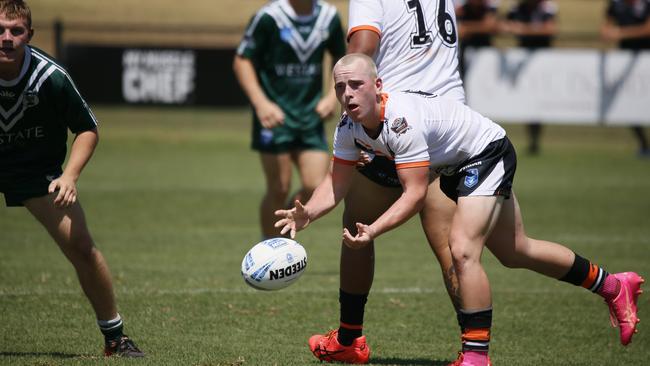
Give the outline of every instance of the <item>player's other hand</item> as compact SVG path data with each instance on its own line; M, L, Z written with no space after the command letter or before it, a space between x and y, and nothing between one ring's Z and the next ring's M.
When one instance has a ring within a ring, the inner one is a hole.
M69 207L75 203L77 199L77 190L74 179L63 175L56 179L51 182L48 188L48 193L53 193L58 191L54 200L54 206L60 208L64 208Z
M317 105L315 109L316 112L319 116L323 120L328 118L333 115L338 104L338 102L336 98L325 97L320 100Z
M261 103L255 107L255 112L263 127L269 129L275 127L284 123L285 115L281 108L276 104L268 100Z
M367 152L363 151L360 151L359 156L359 157L356 163L356 167L357 169L361 169L365 167L366 165L370 164L372 160L370 156Z
M284 235L289 231L290 238L294 239L297 231L299 231L307 227L310 222L309 216L303 204L299 200L295 200L295 207L289 210L276 210L275 215L282 218L275 223L273 227L281 228L280 234Z
M366 246L374 240L374 234L370 226L360 223L356 223L357 230L357 234L353 236L347 228L344 228L343 233L343 241L345 245L352 249L360 249Z

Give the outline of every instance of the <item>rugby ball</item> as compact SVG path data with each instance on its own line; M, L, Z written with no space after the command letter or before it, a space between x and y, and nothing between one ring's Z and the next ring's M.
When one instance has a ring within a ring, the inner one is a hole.
M271 238L258 243L250 249L244 257L241 266L241 273L246 283L253 288L260 290L278 290L286 287L295 282L305 271L307 264L307 255L305 249L296 241L286 238Z

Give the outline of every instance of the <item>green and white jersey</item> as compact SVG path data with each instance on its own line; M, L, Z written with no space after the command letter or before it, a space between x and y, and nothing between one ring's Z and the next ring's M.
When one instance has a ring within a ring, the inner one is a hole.
M74 133L95 129L97 125L96 119L76 88L68 73L48 55L34 47L26 46L23 66L17 79L6 81L0 79L0 182L33 175L54 169L60 169L66 156L68 129Z
M322 96L323 74L323 60L326 49L336 61L345 54L345 41L339 14L334 6L323 1L315 1L311 16L298 16L290 5L287 0L277 0L261 8L251 20L246 30L244 37L237 50L237 54L251 60L256 68L258 79L267 97L281 107L285 114L285 123L288 127L303 129L312 128L321 121L314 109Z

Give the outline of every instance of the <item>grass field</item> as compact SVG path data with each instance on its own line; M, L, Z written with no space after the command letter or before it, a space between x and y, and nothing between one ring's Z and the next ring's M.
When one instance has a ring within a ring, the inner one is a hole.
M149 355L143 360L104 360L100 355L102 341L89 307L78 286L74 272L41 227L22 209L0 209L0 364L23 365L252 365L318 365L307 349L306 340L312 334L338 325L338 266L340 209L300 233L298 239L306 246L310 262L305 274L293 287L270 294L249 289L238 274L242 256L259 238L256 209L264 187L257 156L249 150L249 115L247 111L104 108L94 110L102 122L100 146L80 182L81 199L94 237L111 265L121 313L126 321L126 330ZM521 153L515 186L531 236L560 241L613 272L633 269L650 278L650 161L635 158L635 142L627 129L549 127L544 134L543 156L533 158ZM504 269L488 252L483 257L493 286L495 314L491 352L495 365L646 365L650 358L649 295L640 298L641 331L627 349L619 345L617 331L609 327L607 308L600 298L578 288L524 271ZM372 365L442 365L454 358L459 346L457 325L434 260L415 219L379 239L377 246L377 269L374 287L367 308L365 332L373 351ZM516 146L523 152L526 142L520 126L506 126Z

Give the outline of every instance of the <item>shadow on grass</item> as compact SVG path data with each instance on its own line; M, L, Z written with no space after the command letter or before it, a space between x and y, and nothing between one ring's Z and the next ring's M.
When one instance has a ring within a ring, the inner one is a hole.
M89 359L98 358L98 355L78 354L58 352L20 352L0 351L0 358L3 357L48 357L64 359L80 358Z
M418 366L422 365L433 366L444 366L448 365L451 361L439 360L435 360L420 358L411 359L405 358L401 358L389 357L385 358L379 357L372 357L370 360L370 364L383 365L399 365Z

